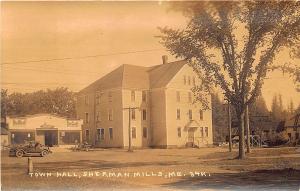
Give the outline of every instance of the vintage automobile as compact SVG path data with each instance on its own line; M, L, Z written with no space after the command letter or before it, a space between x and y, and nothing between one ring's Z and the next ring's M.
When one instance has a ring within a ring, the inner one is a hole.
M49 147L42 145L40 143L32 141L31 141L27 143L22 145L15 145L10 148L9 152L9 156L23 157L24 156L31 156L35 155L43 157L53 152L49 149Z
M71 149L74 151L89 151L91 149L92 145L90 145L86 142L82 142L84 143L80 143L76 145L74 145L76 146Z

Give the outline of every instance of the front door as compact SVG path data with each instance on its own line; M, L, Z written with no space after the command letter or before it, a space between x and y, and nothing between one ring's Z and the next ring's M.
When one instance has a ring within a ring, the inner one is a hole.
M47 130L44 135L45 135L45 145L48 146L52 147L53 145L57 145L57 131Z
M189 129L188 132L188 142L190 143L194 143L194 129Z

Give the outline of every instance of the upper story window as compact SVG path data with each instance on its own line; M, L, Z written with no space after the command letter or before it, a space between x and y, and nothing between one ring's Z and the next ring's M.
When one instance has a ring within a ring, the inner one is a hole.
M97 111L96 116L96 120L97 122L101 121L100 112L101 111Z
M190 104L192 101L192 96L191 92L188 92L188 100Z
M86 112L85 115L85 123L89 123L89 113Z
M113 111L114 110L110 109L108 111L108 120L111 121L113 120Z
M200 110L199 112L200 120L203 120L203 110Z
M194 75L192 79L193 85L194 87L196 84Z
M192 110L191 109L188 111L189 119L190 120L194 119L193 118Z
M131 101L133 101L134 103L135 99L135 91L133 91L135 90L131 91Z
M96 104L100 104L100 95L98 94L96 94L96 101L95 99Z
M186 85L187 81L186 76L184 76L184 85Z
M176 98L177 102L180 102L180 92L178 90L176 93Z
M135 110L134 108L131 112L131 116L132 120L135 120L136 119L136 115Z
M177 109L177 114L176 119L180 120L181 116L180 113L181 115L180 110L181 109Z
M89 103L88 95L85 95L84 99L85 105L88 105Z
M111 102L112 102L112 92L110 90L108 93L108 101Z
M147 114L146 109L143 109L142 114L142 118L143 120L147 120Z
M188 78L188 85L191 85L191 79L189 75Z
M142 91L142 101L145 102L147 101L147 91Z

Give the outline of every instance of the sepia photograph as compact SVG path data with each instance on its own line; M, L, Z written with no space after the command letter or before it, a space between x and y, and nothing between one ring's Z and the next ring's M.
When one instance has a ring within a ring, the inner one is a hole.
M300 191L300 1L175 1L169 0L145 1L10 1L0 1L1 12L0 69L1 103L1 190L59 191L68 190L105 190L109 191L144 190L180 191L184 190L215 191L256 191L283 190Z

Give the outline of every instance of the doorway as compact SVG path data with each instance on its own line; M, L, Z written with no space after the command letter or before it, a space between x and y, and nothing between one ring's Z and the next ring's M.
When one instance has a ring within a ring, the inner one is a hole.
M58 144L57 137L58 139L57 135L57 131L51 130L47 130L44 132L45 140L45 145L51 147Z
M194 143L194 134L195 130L193 128L189 128L191 129L188 129L188 142L190 143Z

